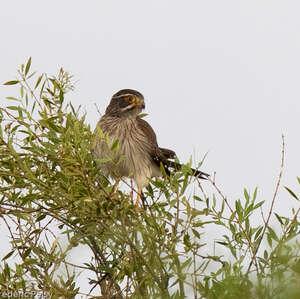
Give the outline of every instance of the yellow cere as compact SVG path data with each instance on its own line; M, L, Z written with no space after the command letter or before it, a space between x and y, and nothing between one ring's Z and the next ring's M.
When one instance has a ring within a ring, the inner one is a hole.
M141 98L137 98L136 101L137 99L136 103L137 101L137 105L142 105L143 103L143 99Z

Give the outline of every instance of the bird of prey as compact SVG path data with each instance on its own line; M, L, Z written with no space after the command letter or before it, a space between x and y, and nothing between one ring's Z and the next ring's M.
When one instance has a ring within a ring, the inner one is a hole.
M124 177L132 177L138 188L138 194L136 202L137 207L141 196L142 188L147 186L149 182L149 178L161 175L161 165L164 167L166 174L170 175L170 169L180 170L182 165L174 161L176 155L173 150L158 147L156 135L149 123L142 119L139 115L145 107L144 97L140 92L130 89L122 89L113 95L109 104L106 109L105 113L100 119L95 130L96 139L93 148L93 155L99 162L99 166L104 174L118 180ZM209 175L198 170L192 169L194 176L205 180Z

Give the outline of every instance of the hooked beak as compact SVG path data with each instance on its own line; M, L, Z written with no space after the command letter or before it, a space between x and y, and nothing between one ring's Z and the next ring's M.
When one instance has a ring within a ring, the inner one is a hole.
M142 98L138 98L134 97L132 101L132 105L133 104L138 107L143 109L145 108L145 104L143 99Z
M141 98L139 98L133 97L131 100L129 105L122 109L124 111L132 110L133 109L137 107L138 108L144 109L145 108L145 104L143 99Z

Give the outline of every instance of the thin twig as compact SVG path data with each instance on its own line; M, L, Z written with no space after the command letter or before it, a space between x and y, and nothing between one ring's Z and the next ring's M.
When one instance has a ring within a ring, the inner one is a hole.
M293 218L290 224L286 229L284 233L285 234L289 231L296 221L297 218L300 211L300 209L299 207Z
M251 240L248 235L242 224L238 218L238 216L236 212L232 209L228 201L226 196L224 195L220 189L216 184L215 181L208 177L207 179L210 181L213 186L217 191L225 203L228 208L231 212L233 214L235 213L235 217L237 221L237 223L244 235L246 239L251 250L253 256L252 258L254 261L255 252L255 248L254 248L252 243ZM255 263L257 270L258 268L258 266L256 261L255 259Z
M274 205L278 192L281 181L282 176L284 167L285 149L285 144L284 135L282 135L282 146L281 159L281 163L280 170L274 194L272 200L270 209L266 220L264 226L261 236L256 247L250 263L247 270L246 275L248 274L254 261L255 259L256 261L256 255L258 251L264 236L270 220L270 218L272 214Z
M42 105L39 100L36 96L35 94L29 85L27 81L25 76L19 71L18 72L19 74L22 79L23 83L24 81L25 86L27 89L31 94L31 95L40 107L41 111L43 109Z
M102 117L102 113L101 113L97 104L95 102L94 104L96 108L96 112L97 111L100 117Z

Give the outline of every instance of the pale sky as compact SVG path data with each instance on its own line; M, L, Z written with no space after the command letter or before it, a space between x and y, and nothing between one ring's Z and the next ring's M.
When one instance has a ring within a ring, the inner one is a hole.
M14 79L18 67L32 55L32 69L54 75L61 66L76 77L76 90L67 97L75 107L80 105L87 111L89 124L94 128L98 118L94 103L98 105L103 112L113 93L123 88L134 88L145 96L147 119L156 131L160 146L172 148L183 162L188 160L191 155L198 161L209 151L203 170L210 173L217 172L217 182L231 201L241 197L244 186L252 191L258 185L260 199L270 204L279 172L281 155L281 133L286 137L286 160L283 183L299 194L299 186L296 182L296 175L300 176L299 167L300 142L299 135L300 87L300 2L284 0L242 0L178 1L174 0L78 1L29 1L3 1L0 11L1 45L0 52L0 83ZM297 203L281 188L280 196L275 209L281 213L288 213L292 206L297 207ZM0 86L0 99L13 95L16 88Z

